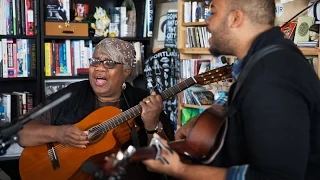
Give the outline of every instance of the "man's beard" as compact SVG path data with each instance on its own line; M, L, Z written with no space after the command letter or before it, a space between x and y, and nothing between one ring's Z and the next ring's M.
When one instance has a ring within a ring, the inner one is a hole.
M231 45L231 44L233 41L226 22L228 22L227 21L226 17L225 19L216 30L210 32L212 36L209 43L210 45L209 49L210 53L214 56L227 55L231 55L232 50Z
M228 37L221 37L221 36L216 39L211 39L212 42L210 44L209 50L212 55L215 56L227 55L231 55L230 39ZM224 34L224 36L225 36L228 34Z

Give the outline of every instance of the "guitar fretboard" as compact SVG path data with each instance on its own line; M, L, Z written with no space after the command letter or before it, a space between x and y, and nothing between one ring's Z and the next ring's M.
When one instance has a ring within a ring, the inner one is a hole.
M142 107L139 104L129 109L98 125L92 128L91 128L90 132L92 136L102 134L112 129L129 120L140 115L142 111ZM182 91L195 84L196 80L192 77L189 78L163 91L160 95L164 101L165 100L166 100L178 93Z

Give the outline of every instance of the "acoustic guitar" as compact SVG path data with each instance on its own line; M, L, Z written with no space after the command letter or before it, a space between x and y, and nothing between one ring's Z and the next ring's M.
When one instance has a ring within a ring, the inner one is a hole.
M100 154L107 155L115 152L119 150L119 147L131 138L130 132L131 132L130 128L127 123L129 123L133 128L133 119L141 114L142 108L139 104L123 112L119 108L108 106L97 109L75 125L82 130L88 132L89 145L84 149L71 147L58 143L50 143L38 146L24 148L19 161L19 167L20 175L23 180L35 180L40 179L53 180L62 179L60 180L73 179L88 179L88 176L79 170L82 164L87 160L91 160ZM223 80L231 77L232 68L230 64L222 67L211 70L193 77L188 78L173 86L165 90L160 94L163 100L166 100L187 88L195 84L203 85Z
M186 139L168 142L168 148L157 138L152 139L148 147L142 147L137 149L131 145L124 151L119 151L108 156L107 160L102 167L102 171L105 177L116 179L121 179L121 176L125 174L125 168L129 163L142 161L149 159L160 159L165 165L167 162L161 155L161 151L168 151L170 154L170 149L174 150L181 156L183 161L190 162L197 164L211 164L220 151L223 145L228 126L224 113L219 112L212 107L207 109L194 119L195 123L187 135Z

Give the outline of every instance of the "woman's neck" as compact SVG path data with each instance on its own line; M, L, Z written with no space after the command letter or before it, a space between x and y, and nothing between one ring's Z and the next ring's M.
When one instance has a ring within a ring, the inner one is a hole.
M108 97L96 95L97 99L101 102L116 102L120 100L121 92L120 90L120 93L117 94L113 96L108 96Z

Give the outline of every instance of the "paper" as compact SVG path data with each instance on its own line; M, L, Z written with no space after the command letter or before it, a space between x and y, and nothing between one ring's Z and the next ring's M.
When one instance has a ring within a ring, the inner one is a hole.
M6 154L2 156L0 156L0 160L1 158L2 157L13 157L20 156L23 150L23 148L17 143L13 143L7 150Z

